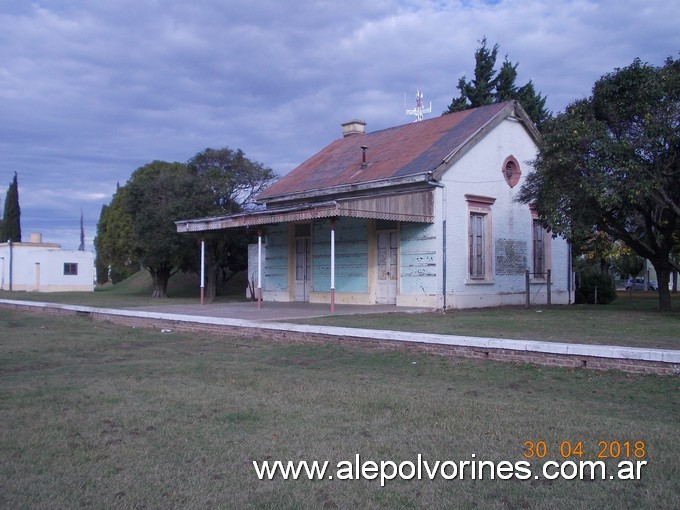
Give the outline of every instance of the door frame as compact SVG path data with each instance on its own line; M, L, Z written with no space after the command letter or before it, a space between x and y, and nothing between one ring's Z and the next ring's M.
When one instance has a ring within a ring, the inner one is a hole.
M292 287L292 301L297 302L309 302L312 291L313 243L311 235L301 235L299 236L293 235L291 251L292 251L291 277ZM297 268L298 270L298 241L304 242L305 261L303 262L305 266L305 276L302 281L302 295L300 296L298 289Z
M376 304L396 304L397 297L399 293L399 279L400 257L400 231L397 225L397 228L383 229L376 229L374 232L373 238L375 246L375 257L374 255L375 267L374 279L375 285L375 300ZM392 297L392 292L388 292L388 297L387 302L383 302L379 299L381 295L380 290L380 267L379 269L380 246L379 237L383 234L388 234L391 246L391 237L392 235L396 236L396 277L394 280L394 291Z

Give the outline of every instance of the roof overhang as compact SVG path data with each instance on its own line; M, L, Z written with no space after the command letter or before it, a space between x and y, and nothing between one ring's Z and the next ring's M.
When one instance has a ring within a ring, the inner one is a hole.
M323 187L278 195L267 195L268 191L264 190L256 199L256 203L270 205L274 206L288 202L327 198L331 196L339 196L348 194L365 193L374 193L387 192L398 187L408 187L425 185L431 182L431 172L423 172L417 174L359 182L349 183L327 187Z
M337 217L348 217L426 223L434 223L434 189L416 191L379 194L374 195L292 205L284 207L261 210L224 216L175 221L177 232L199 232L226 229L254 227L285 222L295 222Z

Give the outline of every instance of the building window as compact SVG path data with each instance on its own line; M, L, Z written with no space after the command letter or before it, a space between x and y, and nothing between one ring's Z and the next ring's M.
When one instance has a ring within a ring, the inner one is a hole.
M511 155L506 158L503 163L502 170L503 176L506 182L510 187L514 187L519 181L521 175L521 171L519 163L515 157Z
M77 275L78 273L78 264L76 263L64 263L64 275Z
M477 282L481 281L486 282L491 282L493 270L492 263L493 258L492 249L492 221L491 208L496 198L473 195L465 195L468 205L469 216L468 271L470 280Z
M486 214L471 213L470 218L469 251L469 273L471 278L476 279L485 278L485 231L484 226Z
M546 253L545 244L545 231L540 222L534 219L533 222L533 268L534 276L543 276L546 271L546 264L545 257Z

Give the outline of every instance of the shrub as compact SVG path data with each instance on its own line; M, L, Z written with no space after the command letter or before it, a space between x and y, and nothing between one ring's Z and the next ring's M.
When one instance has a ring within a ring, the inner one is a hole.
M597 292L597 304L607 304L612 302L617 298L614 282L610 275L594 269L580 271L578 274L575 298L576 303L584 303L595 304L595 296Z

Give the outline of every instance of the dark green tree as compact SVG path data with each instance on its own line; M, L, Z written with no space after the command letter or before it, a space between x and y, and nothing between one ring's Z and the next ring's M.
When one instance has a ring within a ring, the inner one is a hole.
M167 297L167 287L170 277L180 271L186 271L190 268L195 257L195 240L177 233L174 221L195 214L196 210L194 202L199 193L196 180L189 174L185 164L154 161L136 170L125 185L118 190L119 194L123 189L123 208L130 217L132 227L128 245L126 249L131 260L137 260L151 275L154 288L153 297L162 298Z
M612 267L623 279L627 279L629 276L635 278L642 272L645 266L645 260L634 253L626 253L620 255L612 260Z
M668 286L670 271L677 266L671 256L678 243L680 223L680 62L669 58L662 68L644 64L638 58L629 66L605 75L595 83L591 97L571 103L565 111L544 124L539 154L533 165L535 169L527 178L520 192L519 201L533 204L545 226L553 232L564 236L577 244L598 230L624 243L638 255L649 260L656 269L659 286L659 301L661 310L671 310L671 304Z
M108 282L110 277L109 273L110 269L110 262L107 258L105 252L105 248L103 245L103 241L109 233L107 224L106 223L106 212L108 207L105 203L101 209L99 220L97 224L97 233L94 239L95 255L96 280L98 284L102 285Z
M517 87L516 83L518 63L511 63L506 56L504 61L499 70L495 70L500 45L496 44L491 49L487 47L487 41L485 36L475 52L475 68L473 80L467 81L465 76L459 79L458 85L459 95L454 97L445 114L509 100L518 100L538 128L550 117L550 112L545 108L546 98L535 92L534 84L530 81L522 87Z
M149 271L154 281L154 297L166 297L168 280L177 272L199 271L199 240L206 239L206 257L208 264L209 298L214 297L219 277L226 278L247 265L247 238L241 233L229 235L223 232L207 233L201 236L177 233L175 222L183 219L228 214L244 210L252 206L253 199L274 177L273 171L247 159L242 151L207 149L193 157L188 164L155 161L137 169L124 186L118 186L110 204L102 208L95 241L99 266L110 268L111 278L115 284L117 274L131 273L142 267Z
M19 198L17 174L15 173L13 179L8 188L5 201L3 218L2 223L2 242L10 241L15 242L21 242L21 229L20 220L21 212L19 202Z
M85 235L84 222L84 218L82 209L81 208L80 221L80 242L78 250L81 251L85 251Z
M259 193L276 177L274 172L260 163L249 160L241 150L233 150L226 147L219 149L208 148L192 157L187 164L189 173L194 176L200 188L194 202L195 210L193 217L227 215L247 210L253 206L253 199ZM206 242L206 278L205 299L212 300L218 295L222 285L226 283L231 276L247 268L247 246L249 238L242 232L225 232L204 233L199 237Z
M132 222L132 217L127 210L126 194L127 190L119 185L109 205L103 205L97 227L97 234L94 240L96 252L96 264L99 283L105 283L110 279L112 283L117 283L140 270L140 264L133 252L134 248L132 238L133 229ZM106 269L100 272L100 267Z

